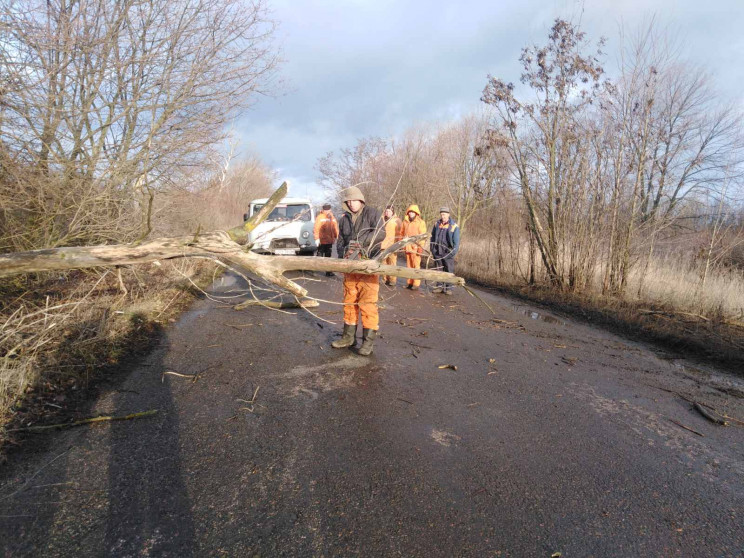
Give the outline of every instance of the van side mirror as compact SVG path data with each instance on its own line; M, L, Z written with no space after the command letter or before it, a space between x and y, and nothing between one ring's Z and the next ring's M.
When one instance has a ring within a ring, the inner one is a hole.
M249 213L244 213L243 216L244 223L245 222L249 221L250 215Z

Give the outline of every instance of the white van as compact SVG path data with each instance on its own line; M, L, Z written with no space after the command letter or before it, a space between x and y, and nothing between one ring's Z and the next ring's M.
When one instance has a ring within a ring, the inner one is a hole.
M315 218L314 207L309 199L288 197L281 199L266 219L261 223L250 233L249 240L253 251L266 254L287 255L314 255L317 249L313 233ZM249 219L267 203L268 198L253 200L250 204L249 213L244 214L244 222Z

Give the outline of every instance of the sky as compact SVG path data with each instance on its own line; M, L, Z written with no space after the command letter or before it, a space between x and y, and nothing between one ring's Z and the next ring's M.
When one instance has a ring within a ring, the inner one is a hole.
M632 34L653 19L680 41L681 55L706 68L723 98L744 108L744 0L463 0L446 2L439 0L269 0L272 16L279 24L276 39L285 61L280 71L282 83L277 95L263 98L233 127L241 152L253 151L278 173L278 181L289 180L291 195L323 200L323 191L317 184L316 161L328 152L352 146L358 138L368 136L393 137L415 123L453 119L478 109L488 74L517 83L520 73L518 59L523 46L545 43L551 25L558 16L579 24L592 41L607 37L605 66L610 74L617 67L622 31Z

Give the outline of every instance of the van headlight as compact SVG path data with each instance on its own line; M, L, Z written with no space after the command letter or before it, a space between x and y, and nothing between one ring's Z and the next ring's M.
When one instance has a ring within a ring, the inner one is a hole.
M301 235L303 239L307 239L309 236L309 231L303 231Z

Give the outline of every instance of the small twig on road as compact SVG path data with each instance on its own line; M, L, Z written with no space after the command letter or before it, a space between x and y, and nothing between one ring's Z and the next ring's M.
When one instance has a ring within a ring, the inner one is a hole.
M439 365L438 368L441 369L450 369L457 372L458 368L456 365L450 364L445 364L443 365Z
M643 384L668 393L673 394L694 405L698 405L701 407L706 407L712 411L725 419L732 421L738 425L744 425L744 421L742 420L719 411L710 405L694 400L679 392L650 384Z
M701 433L689 427L688 427L681 423L675 420L670 418L669 420L673 423L680 427L693 433L701 437L705 436Z
M72 446L66 450L52 459L40 468L34 473L28 479L19 489L12 493L1 498L0 497L0 502L13 497L25 489L38 474L61 457L67 454L72 448Z
M255 403L256 397L258 392L261 386L257 386L254 392L253 396L251 400L237 399L237 401L245 403L251 404Z
M172 371L164 371L161 377L161 383L164 383L164 379L166 375L172 375L178 377L187 378L191 379L192 383L197 381L201 375L197 374L185 374L179 373Z
M223 325L234 328L235 329L240 331L242 327L243 328L252 327L255 325L253 323L239 324L224 323Z
M483 300L479 295L469 288L463 284L463 288L467 291L466 292L477 299L483 304L487 307L492 314L496 314L495 312L488 303Z
M256 398L260 388L260 386L257 386L254 392L253 396L251 400L237 399L238 403L239 402L245 403L251 406L249 407L242 407L238 410L245 410L251 413L253 413L255 409L254 405L256 405Z
M154 415L159 411L157 409L131 414L124 416L101 416L88 418L68 423L62 423L49 425L33 426L8 430L8 432L36 431L40 431L52 429L78 426L92 423L112 421L117 421L128 420L146 417Z
M701 415L710 421L716 424L724 426L728 426L728 422L719 416L716 416L703 407L700 403L694 402L693 404L693 408L698 411Z
M471 497L472 497L485 492L487 495L491 496L491 494L486 487L483 487L479 489L474 491L471 493Z
M397 400L413 405L414 403L408 400L401 398L398 397Z

